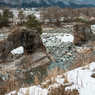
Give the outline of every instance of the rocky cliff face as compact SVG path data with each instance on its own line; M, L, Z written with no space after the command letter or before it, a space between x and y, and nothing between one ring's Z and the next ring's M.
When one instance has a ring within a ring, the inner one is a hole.
M95 5L95 0L0 0L0 3L7 4L11 5L9 6L14 5L12 6L17 5L21 5L23 7L38 7L45 6L43 7L50 6L55 6L68 7L74 7L72 8L79 7L87 7L88 6L89 7Z
M70 3L83 4L94 4L95 2L95 0L44 0L45 3L50 4L57 3L58 2L62 2L66 5L70 5ZM11 4L18 4L25 3L30 4L28 3L34 2L38 4L42 3L44 1L42 0L0 0L0 2L3 2Z

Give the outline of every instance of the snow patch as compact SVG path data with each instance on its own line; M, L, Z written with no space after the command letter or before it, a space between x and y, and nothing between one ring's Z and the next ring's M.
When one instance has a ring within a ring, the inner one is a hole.
M65 33L64 36L64 37L59 36L55 36L58 37L60 39L61 37L61 41L64 42L73 42L74 38L71 34L69 34Z
M16 54L23 54L24 52L24 50L22 46L21 46L17 48L11 51L11 52L13 55Z

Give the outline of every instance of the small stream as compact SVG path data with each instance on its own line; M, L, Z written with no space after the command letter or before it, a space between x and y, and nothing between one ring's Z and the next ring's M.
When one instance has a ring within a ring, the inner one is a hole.
M48 71L50 71L55 68L57 67L57 70L60 71L62 69L64 72L70 70L70 69L69 67L73 65L74 61L76 58L77 53L73 50L75 50L75 46L73 44L71 38L70 41L66 41L66 38L65 41L67 42L65 42L61 39L64 37L64 33L58 34L47 34L45 33L42 37L43 42L46 47L47 52L55 58L55 61L51 61L49 65L42 66L34 68L29 72L33 72L33 75L32 76L27 73L26 76L27 74L26 80L25 78L24 83L29 84L33 83L34 81L34 77L35 75L39 77L37 78L41 81L48 75ZM67 38L73 37L74 36L70 36L73 34L67 34L68 37ZM60 36L60 40L59 38Z

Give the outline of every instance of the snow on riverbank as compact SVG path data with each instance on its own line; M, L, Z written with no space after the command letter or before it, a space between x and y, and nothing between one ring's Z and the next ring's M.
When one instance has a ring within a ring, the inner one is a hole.
M74 83L71 87L67 87L70 89L74 89L74 88L78 89L78 90L80 94L81 95L95 95L95 78L92 78L91 75L94 74L95 74L95 62L91 63L91 64L84 67L81 67L68 72L67 74L69 82L73 82Z
M72 34L64 33L43 33L41 36L42 40L46 47L47 46L57 46L64 42L73 42L74 38Z
M57 38L61 40L61 42L73 42L74 38L71 34L69 34L65 33L64 36L60 37L62 36L56 36Z
M65 75L67 74L68 81L71 83L73 83L73 85L65 88L66 90L68 89L72 89L72 90L76 88L79 91L80 95L95 95L95 78L92 78L91 75L94 74L95 74L95 62L91 63L89 65L82 67L80 67L76 69L69 71L66 73L63 74ZM41 88L40 84L39 86L33 86L26 88L22 88L18 91L18 95L25 95L27 91L28 93L29 91L29 95L46 95L48 94L49 88L53 87L54 88L60 86L62 83L64 86L64 78L61 77L61 74L59 77L58 75L56 79L57 83L53 83L55 84L49 86L46 90L46 88L43 88L45 89ZM14 91L10 93L5 95L16 95L12 93L16 93L16 91ZM43 83L44 84L47 82Z

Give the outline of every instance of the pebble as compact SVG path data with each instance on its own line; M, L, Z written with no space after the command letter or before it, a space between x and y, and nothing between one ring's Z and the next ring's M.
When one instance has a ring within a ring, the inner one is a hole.
M67 54L68 56L72 56L72 55L69 51Z
M16 71L17 74L21 72L20 71L22 70L18 69Z
M31 70L31 68L29 68L28 67L27 72L30 72Z
M31 77L33 74L33 72L30 72Z

